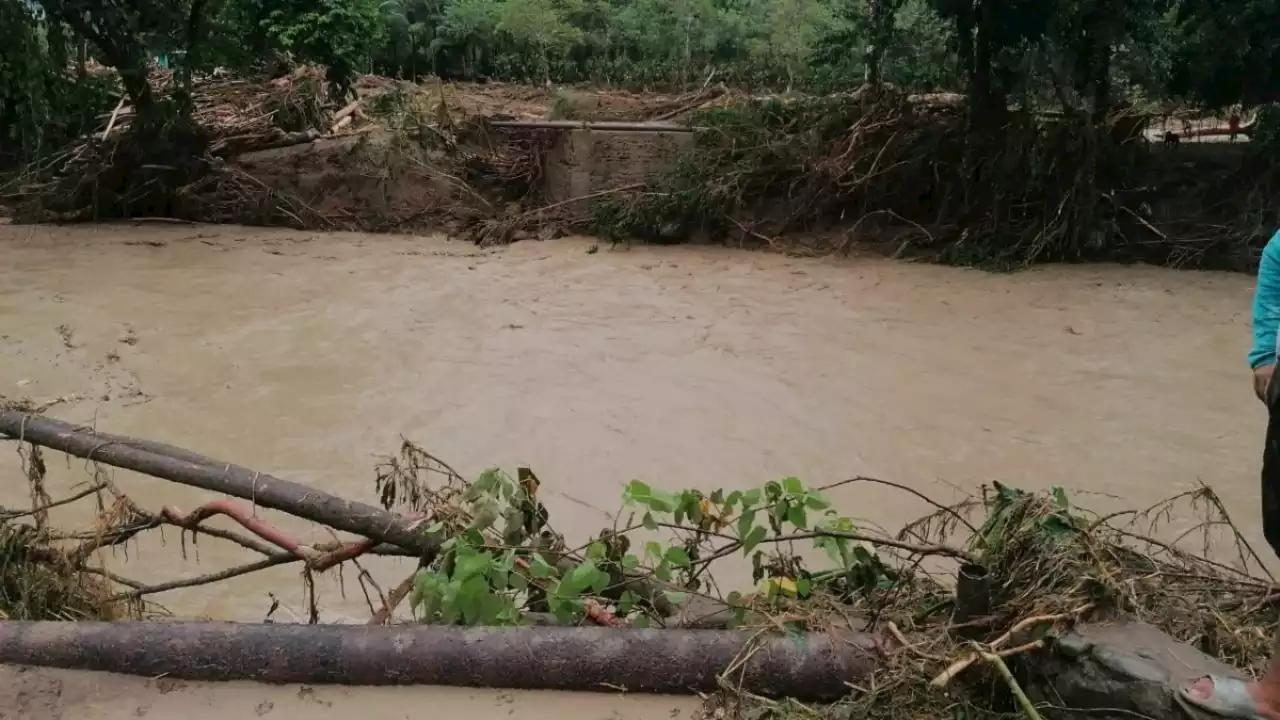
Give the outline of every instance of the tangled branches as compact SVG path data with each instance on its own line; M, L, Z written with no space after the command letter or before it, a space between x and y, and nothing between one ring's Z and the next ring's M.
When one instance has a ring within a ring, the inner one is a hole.
M303 67L294 74L265 83L246 80L207 79L193 88L191 113L183 113L171 98L175 91L171 72L154 71L149 87L155 87L162 102L139 111L122 101L107 118L101 131L34 163L0 190L0 201L12 207L19 222L75 221L154 216L216 221L247 218L247 212L229 215L217 209L226 206L228 184L259 189L238 175L223 177L222 158L239 153L312 140L320 134L319 127L327 128L323 79L318 70ZM231 198L261 214L264 201L256 198ZM191 201L191 195L203 192L215 197L207 205Z
M440 625L594 624L606 627L743 628L758 634L869 631L883 639L879 667L834 710L872 717L934 716L943 708L962 707L969 717L1038 712L1023 687L1036 658L1053 653L1060 638L1077 624L1113 620L1139 620L1239 668L1260 668L1269 644L1257 629L1280 623L1279 590L1211 490L1203 487L1144 510L1099 515L1078 507L1062 489L1037 494L995 484L979 498L946 507L911 489L867 477L814 488L793 477L745 490L669 492L636 480L626 485L623 510L593 537L569 539L554 529L533 470L487 470L472 483L435 455L409 442L377 466L375 485L384 509L376 509L151 441L91 433L82 444L67 439L84 431L17 411L0 411L0 434L225 492L365 536L355 541L306 546L254 516L252 505L217 499L188 514L171 507L148 511L123 493L96 463L90 485L61 500L51 500L43 484L44 464L33 446L23 451L33 507L0 513L0 609L12 617L93 617L142 611L141 600L167 590L212 583L279 565L299 563L309 588L315 574L349 563L358 569L373 623L386 623L406 598L415 621ZM94 564L98 552L165 525L232 542L261 556L253 562L194 578L146 585ZM892 535L862 528L832 505L829 495L867 484L896 489L929 504L929 513ZM367 553L416 556L418 566L388 594L358 562ZM736 663L721 674L725 701L771 712L818 714L831 712L753 696L734 683ZM86 531L55 533L45 519L49 509L91 499L98 504L98 521ZM234 519L248 534L203 525L215 513ZM725 577L735 557L748 562L752 579ZM1174 537L1164 525L1191 517L1199 522ZM312 592L308 617L318 623L319 610Z
M608 204L596 217L596 231L607 236L655 239L701 235L800 252L846 252L855 243L884 244L897 254L923 255L953 263L1011 267L1046 261L1135 259L1169 264L1232 266L1248 256L1250 245L1266 239L1259 228L1276 217L1275 203L1216 201L1190 214L1196 194L1169 178L1184 162L1151 149L1144 139L1120 132L1127 118L1112 118L1112 124L1096 126L1084 118L1040 119L1029 113L1010 113L1003 127L974 127L961 109L886 92L879 97L837 96L790 101L773 100L702 112L690 122L703 127L695 146L665 183ZM1277 176L1273 165L1238 170L1229 180L1235 194L1243 187L1272 188ZM784 238L797 232L829 232L818 244L800 245ZM1195 179L1195 187L1221 188L1222 175Z
M1234 666L1260 671L1269 659L1270 643L1253 628L1274 626L1280 618L1274 584L1253 574L1262 568L1210 489L1205 487L1177 496L1146 510L1097 515L1073 505L1065 492L1029 493L996 484L979 503L968 503L963 514L982 513L980 526L962 533L989 580L988 610L981 616L959 624L953 610L960 599L950 584L919 573L866 599L866 609L898 638L897 648L868 683L875 691L849 698L853 712L873 717L902 717L959 705L972 717L1026 712L1002 671L1052 649L1057 639L1079 621L1125 620L1143 622ZM956 518L948 512L937 512L907 527L909 532L941 537L956 534ZM1199 517L1199 522L1170 542L1153 537L1169 519ZM1227 547L1205 545L1226 529ZM1203 544L1195 551L1184 547L1184 541L1198 537ZM1235 565L1210 558L1211 554L1237 559ZM1029 682L1038 681L1023 671L1019 675Z

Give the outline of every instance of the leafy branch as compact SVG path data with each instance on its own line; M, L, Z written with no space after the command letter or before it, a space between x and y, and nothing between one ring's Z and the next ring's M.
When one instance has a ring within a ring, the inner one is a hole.
M807 488L794 476L753 489L705 493L691 489L668 493L636 479L624 488L623 504L631 512L621 529L606 529L584 546L570 550L547 524L548 514L537 498L538 481L532 472L522 468L516 479L498 470L485 471L473 485L452 474L449 487L434 495L419 488L398 495L415 497L415 508L431 505L436 522L425 530L437 538L441 553L418 572L410 602L418 619L434 624L511 625L533 622L540 616L558 623L590 622L641 627L667 622L664 616L697 600L728 612L727 625L743 625L751 609L810 598L816 593L847 594L892 586L898 574L875 553L875 545L917 556L942 556L971 561L970 553L944 545L919 545L859 532L852 519L841 516L819 490ZM718 560L737 555L750 559L756 592L721 594L710 568ZM826 566L812 569L796 544L806 541L826 557Z

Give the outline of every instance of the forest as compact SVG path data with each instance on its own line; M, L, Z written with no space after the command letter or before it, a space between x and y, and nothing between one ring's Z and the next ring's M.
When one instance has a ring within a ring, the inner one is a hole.
M219 78L280 77L299 65L321 68L327 107L342 108L361 77L378 76L406 82L518 83L548 91L574 86L688 94L712 85L750 94L810 98L784 111L757 105L699 119L732 128L701 140L700 171L630 203L607 203L592 223L596 234L646 236L677 226L681 235L734 232L757 240L831 225L857 206L860 216L902 219L947 260L1015 262L1126 255L1163 263L1246 268L1280 216L1273 197L1280 59L1280 0L403 0L0 0L0 167L28 167L96 131L127 101L134 137L147 139L136 154L104 152L116 169L114 177L93 184L93 217L137 215L139 203L104 213L101 188L136 183L137 168L178 167L179 172L143 191L116 190L116 198L145 196L148 207L170 207L173 201L151 197L157 184L187 185L207 174L207 137L190 124L195 84ZM1245 157L1181 173L1131 148L1154 117L1244 116ZM869 89L874 97L948 93L960 103L948 116L841 101ZM768 195L801 209L779 222L758 226L736 214ZM892 164L868 166L861 182L850 183L850 173L869 156ZM165 87L155 88L154 69L165 71ZM87 175L64 166L52 175ZM977 250L964 237L984 237ZM1165 218L1161 206L1182 214Z
M0 0L0 136L6 155L27 155L78 134L111 104L112 89L95 84L82 70L89 58L119 69L125 88L136 104L146 104L144 64L159 57L186 76L224 68L234 73L263 68L280 56L323 65L338 86L360 71L408 78L491 79L539 83L587 83L653 88L700 84L710 76L734 86L831 92L883 81L911 91L963 91L979 106L1011 98L1064 109L1104 109L1117 99L1144 105L1253 106L1275 101L1280 85L1280 0L1055 0L557 0L184 0L174 3L151 0Z

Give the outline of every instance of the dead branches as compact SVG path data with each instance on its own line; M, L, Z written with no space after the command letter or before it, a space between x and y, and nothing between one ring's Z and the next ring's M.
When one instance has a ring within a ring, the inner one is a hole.
M102 434L57 420L15 411L0 411L0 434L47 447L79 457L250 501L259 506L282 511L339 530L397 546L419 555L433 546L417 529L423 524L366 504L343 499L303 485L228 463L210 460L186 451L174 451L162 445L125 437Z
M1264 656L1267 642L1241 628L1265 625L1280 617L1271 583L1143 536L1131 522L1171 515L1167 503L1139 513L1096 516L1076 508L1064 492L1028 493L996 484L982 498L947 507L905 487L932 513L897 533L861 531L822 495L839 485L886 482L861 477L811 489L795 477L739 492L661 491L636 480L623 493L632 514L585 543L569 546L552 526L533 471L521 467L513 477L492 468L471 482L442 460L406 440L399 453L376 466L380 509L161 443L106 434L27 412L0 409L0 436L76 455L94 463L94 482L63 501L37 497L31 509L0 514L0 531L18 533L16 520L98 494L101 511L97 528L59 536L30 527L19 557L66 577L92 575L119 586L97 596L103 605L136 607L157 593L215 583L270 568L297 564L312 595L308 616L319 623L313 574L348 562L357 567L373 625L384 625L409 597L415 619L432 625L597 625L630 636L632 628L746 627L766 643L786 632L813 635L886 626L885 663L871 671L870 686L908 689L898 716L916 716L938 691L959 692L1003 677L1014 702L1024 701L1001 669L1054 650L1056 638L1079 622L1116 617L1143 620L1182 640L1196 640L1243 665ZM89 564L96 551L124 543L141 532L165 525L225 539L262 555L248 562L191 578L144 583ZM124 495L98 465L114 465L230 496L205 503L188 513L169 506L153 513ZM972 564L984 570L982 618L964 620L942 610L960 603L949 577L940 579L921 565L926 557L933 565ZM307 545L257 516L257 508L274 508L359 538ZM419 566L386 594L357 561L365 553L412 554ZM759 589L746 594L724 591L711 565L732 555L750 559ZM1204 489L1181 497L1205 510L1204 528L1234 527L1210 492ZM815 544L834 563L820 568L797 544ZM211 529L205 521L218 514L236 522L236 530ZM663 535L664 543L632 542L642 529ZM42 476L44 466L28 463L28 473Z
M87 533L59 536L82 541L70 549L55 549L40 543L28 556L68 576L89 572L129 588L104 599L106 606L134 603L150 595L171 590L210 584L293 562L304 561L306 578L369 553L418 556L432 546L415 529L424 521L419 513L406 518L361 504L350 503L317 491L168 445L145 440L99 435L88 430L18 411L0 410L0 435L23 441L27 458L39 458L39 443L50 441L89 460L124 467L194 485L239 496L253 503L252 509L225 498L208 502L188 514L169 506L156 513L145 510L114 486L103 471L95 471L96 481L88 488L60 501L36 496L31 510L0 514L0 523L32 515L39 517L50 509L96 494L101 512L100 527ZM261 554L261 559L196 577L147 585L86 564L98 550L127 542L139 533L165 524L224 539ZM308 519L343 516L354 522L337 523L338 529L376 528L374 535L350 542L336 541L314 546L303 544L256 516L257 506L280 509ZM215 515L227 516L249 531L250 535L204 526L203 521ZM27 461L30 486L43 489L44 465ZM379 537L411 537L404 546L379 543ZM375 584L364 569L359 567L361 585ZM114 496L114 502L104 503L102 495ZM36 532L42 532L43 522L37 524Z

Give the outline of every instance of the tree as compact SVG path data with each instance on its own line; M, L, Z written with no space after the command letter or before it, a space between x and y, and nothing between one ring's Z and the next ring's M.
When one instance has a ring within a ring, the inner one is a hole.
M1173 94L1191 96L1213 107L1223 107L1236 103L1254 105L1280 101L1280 5L1280 0L1182 0L1173 7L1174 28L1172 47L1172 70L1167 90Z
M788 92L803 73L813 49L819 38L836 30L839 24L839 20L829 5L819 0L776 0L771 5L768 13L769 25L772 29L768 37L768 44L774 59L785 70ZM871 0L871 2L887 2L890 0Z
M496 43L496 38L502 15L502 5L496 0L455 0L445 8L440 34L441 39L460 54L463 77L475 77L485 72L492 49Z
M565 22L562 9L554 0L507 0L502 7L497 29L536 61L533 67L538 80L549 82L552 65L551 60L553 55L559 59L567 55L569 48L581 38L581 31ZM536 79L527 75L526 80Z
M156 0L119 0L113 3L102 0L38 0L49 17L65 24L90 43L107 64L116 69L136 111L140 116L150 114L155 107L154 96L147 77L149 53L144 37L150 36L153 42L171 40L179 25L179 19L185 19L188 6L181 2L167 3Z
M327 78L340 96L347 93L358 69L367 64L374 48L379 45L385 26L380 22L378 6L371 0L252 0L261 3L261 23L265 25L267 35L274 43L300 60L318 63L327 69Z

